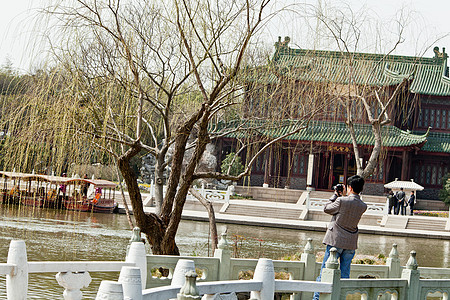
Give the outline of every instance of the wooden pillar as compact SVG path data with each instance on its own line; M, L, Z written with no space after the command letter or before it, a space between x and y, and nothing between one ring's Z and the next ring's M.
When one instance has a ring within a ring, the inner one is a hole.
M314 171L314 179L313 186L319 187L319 177L321 161L321 157L320 153L317 154L315 154L315 161L316 159L315 167L316 171Z
M330 163L329 176L328 185L328 189L332 189L333 181L333 172L334 158L334 154L331 150L330 155Z
M402 155L402 163L401 176L401 180L408 180L408 173L409 161L408 163L409 157L408 152L407 150L403 150Z
M270 176L272 169L272 162L273 148L272 145L269 149L269 153L265 155L265 161L264 180L264 186L268 186L270 182Z
M288 146L289 145L287 152L288 155L286 156L288 157L287 166L286 163L287 162L283 162L284 166L283 164L282 168L286 165L287 171L287 176L285 184L285 188L289 188L290 187L291 175L291 169L293 158L292 151L289 142ZM299 161L298 164L300 163Z
M346 182L348 175L348 160L349 160L348 158L349 154L345 154L344 157L345 157L344 160L344 181L341 183L346 184Z

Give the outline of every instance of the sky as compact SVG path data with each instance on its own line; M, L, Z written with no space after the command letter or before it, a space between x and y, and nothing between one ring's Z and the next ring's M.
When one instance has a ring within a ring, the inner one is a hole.
M423 55L428 58L434 55L429 47L439 46L448 48L450 53L450 21L450 0L411 0L407 1L399 0L347 0L348 5L355 11L365 11L375 19L385 22L385 20L392 20L395 15L402 8L412 17L413 21L411 25L404 35L405 40L397 49L395 54L404 55ZM9 61L12 66L22 72L30 71L39 61L33 59L37 47L30 42L36 34L34 25L37 17L36 9L45 5L50 0L3 0L0 12L0 66L5 66ZM311 41L302 36L303 31L300 24L298 29L291 21L284 22L275 20L270 27L269 42L272 46L278 36L291 36L291 43L293 47L312 48ZM317 4L317 0L291 0L297 3L306 3ZM339 1L327 0L332 5ZM290 1L288 0L275 0L279 1ZM390 31L388 26L385 30Z

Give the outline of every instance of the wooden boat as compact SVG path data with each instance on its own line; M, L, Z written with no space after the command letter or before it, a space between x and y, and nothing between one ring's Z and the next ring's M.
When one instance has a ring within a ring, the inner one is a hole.
M1 203L11 203L38 207L61 208L78 211L112 213L116 205L114 199L116 184L107 180L97 179L89 179L71 178L60 176L41 175L16 172L8 172L0 171L0 178L2 178L3 184L0 193L0 199Z
M63 202L66 209L78 211L88 211L104 213L112 213L117 204L114 201L114 190L117 185L114 183L106 180L96 179L75 179L71 178L67 183L70 196L66 197Z
M61 200L55 195L55 188L58 182L65 181L69 179L64 177L52 176L14 172L8 172L0 171L0 175L3 179L3 184L1 192L1 197L2 203L8 203L19 204L28 206L56 208L60 207Z

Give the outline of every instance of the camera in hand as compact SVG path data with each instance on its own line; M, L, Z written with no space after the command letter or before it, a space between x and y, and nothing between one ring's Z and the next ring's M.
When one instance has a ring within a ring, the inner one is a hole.
M344 189L344 185L342 184L338 184L332 188L338 193L343 193Z

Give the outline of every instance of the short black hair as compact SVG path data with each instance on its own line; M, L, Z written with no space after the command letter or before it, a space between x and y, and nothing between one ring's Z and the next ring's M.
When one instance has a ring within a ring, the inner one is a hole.
M363 189L365 181L364 180L361 176L357 175L354 175L347 179L347 185L350 186L355 193L359 194Z

